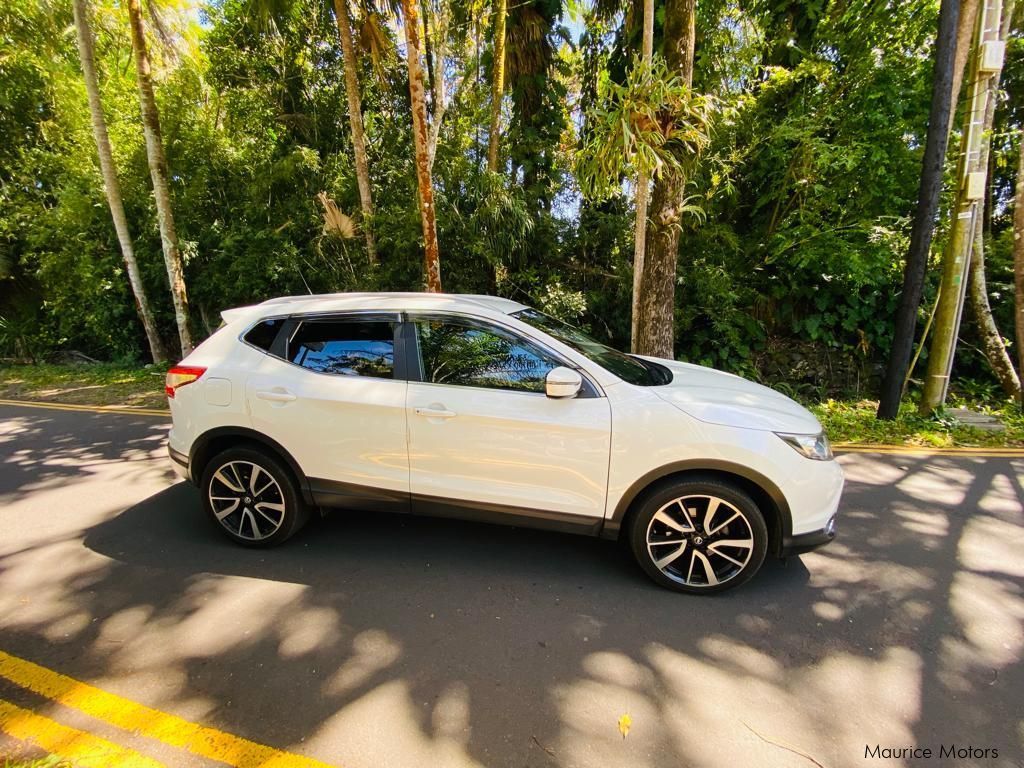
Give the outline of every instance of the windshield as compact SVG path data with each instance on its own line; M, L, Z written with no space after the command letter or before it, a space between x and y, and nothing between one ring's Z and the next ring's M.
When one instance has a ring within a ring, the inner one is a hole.
M596 341L577 328L533 309L524 309L511 315L522 321L545 332L578 352L628 383L643 386L654 386L668 384L672 379L672 373L664 366L629 355Z

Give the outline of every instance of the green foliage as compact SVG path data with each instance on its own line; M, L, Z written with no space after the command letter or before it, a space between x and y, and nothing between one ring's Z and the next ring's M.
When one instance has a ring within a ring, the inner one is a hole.
M994 432L962 426L942 411L927 419L917 414L916 404L904 403L896 420L879 421L875 417L878 405L877 401L844 401L828 400L821 403L808 403L811 410L822 424L834 444L846 443L880 445L909 445L935 448L987 446L992 447L1014 447L1024 445L1024 420L1016 404L1004 403L1002 407L988 410L990 414L1000 419L1006 427L1006 431Z
M508 74L499 174L486 172L492 40L486 3L449 0L427 4L432 17L430 44L449 91L433 171L443 277L446 290L503 294L574 321L618 348L628 346L633 222L628 186L638 171L681 174L688 198L680 236L676 321L678 357L780 383L802 397L870 392L888 348L918 181L928 111L937 4L932 0L787 3L709 0L698 3L696 60L692 90L666 69L662 55L664 7L657 3L654 68L637 67L638 13L612 0L567 9L587 26L577 42L560 26L565 9L559 0L509 3ZM353 164L341 54L331 6L322 0L195 0L165 14L173 46L154 44L156 86L197 337L217 328L219 310L283 294L348 290L419 290L423 280L407 77L386 2L364 7L354 20L362 54L359 75L375 205L373 221L362 220ZM71 348L101 359L133 359L145 348L102 190L67 5L50 0L9 0L0 9L0 356L33 359ZM127 24L121 2L94 0L97 61L107 119L140 269L165 338L175 335L140 123ZM993 137L993 174L986 249L993 309L1004 333L1012 327L1012 196L1024 104L1024 47L1018 33L1010 42ZM325 234L318 194L324 193L360 228L373 228L381 263L370 269L363 240ZM967 321L956 371L964 380L988 381Z
M713 101L710 97L693 93L678 74L669 71L660 55L649 68L637 59L623 84L615 83L606 72L598 81L596 102L586 116L590 128L588 139L580 151L576 169L579 184L585 195L594 199L606 199L620 187L623 176L633 177L642 172L653 178L665 173L684 175L708 145ZM687 206L692 211L700 211L696 206Z

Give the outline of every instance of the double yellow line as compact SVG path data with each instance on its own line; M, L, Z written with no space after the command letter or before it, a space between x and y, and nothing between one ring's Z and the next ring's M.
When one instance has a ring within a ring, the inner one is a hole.
M33 663L0 651L0 677L53 703L73 709L124 731L149 738L198 756L240 768L331 768L326 764L314 759L286 752L226 733L126 699ZM84 768L161 768L162 763L136 751L78 729L72 728L0 699L0 730L16 739L27 742Z
M996 447L992 448L978 447L936 447L905 445L884 445L841 443L833 445L835 453L865 453L891 455L945 456L988 458L1024 458L1024 449L1009 447Z
M7 399L0 399L0 405L56 410L101 413L140 415L170 417L169 410L148 408L138 408L127 406L95 406L61 403L41 402Z

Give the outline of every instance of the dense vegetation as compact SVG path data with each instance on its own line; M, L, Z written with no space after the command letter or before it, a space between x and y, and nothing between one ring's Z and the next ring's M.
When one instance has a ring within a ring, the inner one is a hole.
M425 0L413 4L426 20L421 36L430 128L438 133L431 172L443 287L446 291L494 293L518 299L579 323L617 347L629 348L633 244L633 179L642 163L678 163L686 200L679 226L674 331L676 355L811 392L874 392L888 350L927 130L938 1L698 0L691 88L673 78L657 54L653 68L637 67L644 3L510 0L495 164L490 166L495 5L475 0ZM171 196L197 340L217 327L219 310L281 294L357 290L423 290L423 244L401 6L303 0L153 0L145 11ZM149 354L104 194L69 0L7 0L0 13L0 357L39 358L71 348L107 361L139 361ZM142 128L127 11L120 1L89 2L101 95L136 257L161 337L174 357L178 342ZM1009 337L1013 328L1012 204L1020 138L1024 44L1011 33L993 130L985 230L989 296L997 325ZM373 208L366 216L358 183L337 9L351 13ZM628 154L645 100L685 101L665 147ZM967 314L955 370L993 390ZM671 33L673 4L658 2L654 26L655 53ZM942 252L951 200L944 198L933 253ZM926 283L922 322L936 294L937 268Z

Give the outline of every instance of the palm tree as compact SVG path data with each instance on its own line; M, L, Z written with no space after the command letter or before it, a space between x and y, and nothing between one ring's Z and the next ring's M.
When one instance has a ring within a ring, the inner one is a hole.
M419 199L424 245L424 264L426 280L427 292L441 292L441 285L439 256L429 154L429 138L422 67L420 61L419 22L416 0L402 0L403 22L406 40L406 51L412 113L412 121Z
M653 191L636 306L637 319L634 348L638 353L667 358L674 358L674 301L681 218L685 210L685 180L680 173L664 172L657 177ZM666 0L663 49L667 65L688 86L692 84L694 60L696 0Z
M127 0L129 19L148 160L153 187L164 257L174 306L182 356L189 354L193 348L189 326L189 308L182 261L173 216L168 183L168 168L162 142L159 118L153 87L150 61L145 36L145 29L139 0Z
M96 145L105 193L136 305L137 311L145 331L153 362L166 361L167 355L156 328L135 255L123 203L119 181L104 116L95 66L92 29L89 22L87 0L73 0L73 12L76 29L79 55L88 97L94 140Z
M495 18L493 68L490 127L488 150L488 169L492 172L498 171L498 146L501 108L504 91L505 57L507 0L497 0Z
M633 283L631 319L631 349L634 353L638 351L638 331L640 290L644 264L646 237L646 228L649 198L649 181L647 173L642 169L638 175L635 198L635 213ZM649 70L652 66L653 54L654 0L644 0L644 8L641 65Z
M375 243L370 226L374 211L361 109L361 101L358 78L358 63L353 42L347 0L333 0L336 21L343 53L345 84L357 182L363 219L363 229L370 264L376 264L377 258Z

